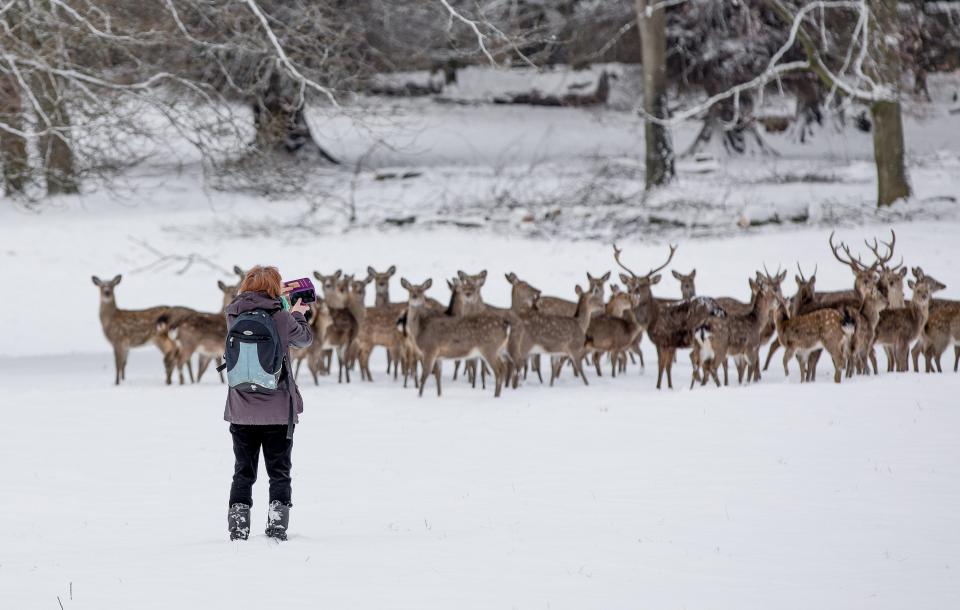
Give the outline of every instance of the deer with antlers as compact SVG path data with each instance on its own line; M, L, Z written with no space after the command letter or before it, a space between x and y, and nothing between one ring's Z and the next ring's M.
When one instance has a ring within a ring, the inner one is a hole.
M614 258L617 264L630 275L620 274L621 280L635 298L638 323L645 328L649 337L657 348L658 362L658 376L657 389L661 388L664 372L667 377L668 387L672 389L672 366L677 349L691 347L693 331L711 316L721 317L726 313L713 299L701 297L670 304L659 303L652 295L651 286L658 283L661 278L658 272L667 267L674 257L677 247L672 245L666 261L658 267L650 269L645 275L637 275L621 261L621 250L614 245Z

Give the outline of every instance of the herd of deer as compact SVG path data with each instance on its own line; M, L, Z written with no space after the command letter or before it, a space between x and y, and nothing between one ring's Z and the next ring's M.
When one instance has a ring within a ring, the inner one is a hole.
M587 275L587 288L576 287L576 301L548 296L510 272L505 276L511 287L511 307L502 309L485 303L481 294L488 272L471 275L461 271L447 283L451 293L447 306L427 296L433 280L417 284L401 278L408 300L393 303L388 293L395 266L380 274L370 266L364 280L337 272L327 275L315 272L320 296L307 315L316 337L311 346L291 352L296 375L304 361L314 380L331 371L333 353L337 356L339 382L350 382L350 373L357 365L362 379L372 381L369 359L376 346L387 350L387 375L411 377L421 396L431 373L441 394L441 361L455 360L454 380L461 368L474 386L492 372L497 397L505 384L515 389L530 370L542 381L541 356L549 356L551 386L567 365L588 385L583 366L591 362L600 376L602 357L607 356L612 376L625 371L629 360L643 362L641 342L644 331L657 349L659 390L665 374L668 387L672 388L672 369L677 350L689 348L693 372L691 384L720 383L718 369L723 368L724 385L728 383L728 360L733 359L740 384L761 379L760 348L772 340L763 370L782 346L784 373L796 357L802 382L815 380L818 359L825 349L833 361L835 383L845 375L878 373L875 345L887 352L887 371L908 371L910 354L917 372L921 353L926 359L926 372L941 371L940 357L951 344L955 349L955 372L960 361L960 302L931 297L945 286L918 267L912 268L911 299L905 301L903 284L908 271L902 264L891 266L897 236L891 231L891 242L865 242L876 259L868 265L830 234L829 243L835 258L850 268L855 279L851 290L818 293L815 288L816 270L808 279L798 267L797 292L788 300L780 290L787 271L771 274L765 270L748 279L751 301L695 295L695 270L688 275L672 272L681 285L682 299L654 298L652 289L674 257L676 246L671 246L666 262L640 275L621 261L622 250L613 247L623 286L611 285L608 300L604 291L611 274ZM199 381L212 359L221 362L227 329L224 311L204 314L185 307L156 307L144 310L119 310L113 293L122 276L107 281L92 277L101 294L100 317L105 335L114 348L117 384L124 379L128 349L153 341L163 354L168 385L176 368L182 385L184 365L191 381ZM219 281L224 309L236 295L237 286ZM376 293L373 307L365 306L366 289L372 281ZM195 353L199 357L196 378L191 363Z

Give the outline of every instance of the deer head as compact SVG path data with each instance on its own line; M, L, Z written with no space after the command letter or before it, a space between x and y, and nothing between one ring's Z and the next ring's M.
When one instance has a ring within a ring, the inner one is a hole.
M389 283L391 278L396 272L396 266L392 265L384 272L377 272L372 266L368 266L368 278L374 282L375 294L379 303L389 303Z
M420 285L411 284L406 278L401 278L401 286L408 291L408 305L412 308L420 308L425 306L426 302L426 292L432 285L432 279L428 279Z
M339 269L331 275L326 275L322 274L318 271L314 271L314 276L320 284L323 296L329 307L337 309L344 307L343 294L338 291L338 283L343 272Z
M115 303L115 299L114 288L119 284L122 279L122 275L118 274L112 280L104 281L96 276L92 276L92 282L99 288L102 304L110 304Z
M675 270L672 271L672 276L680 282L682 299L688 299L692 298L696 295L695 284L696 269L694 269L688 274L682 274Z
M651 286L660 282L661 276L657 273L667 267L675 254L677 246L673 245L668 246L670 250L666 261L658 267L650 269L645 275L638 275L623 264L620 257L622 250L613 245L615 260L619 266L631 275L621 273L620 278L630 292L636 296L642 301L646 301L652 299Z
M540 298L541 294L540 290L535 288L526 282L519 279L513 272L505 274L506 279L511 285L511 308L516 311L521 310L528 310L532 308L536 300Z
M602 300L604 297L604 289L605 283L609 280L611 273L609 272L597 277L592 276L588 271L587 276L589 286L588 290L592 293L596 295Z
M903 265L903 259L895 266L891 267L887 264L893 258L896 239L895 232L891 229L891 242L878 241L875 237L873 244L865 241L865 245L872 251L875 257L879 275L879 288L892 307L904 307L904 280L906 276L907 270ZM887 250L883 255L879 250L881 245Z

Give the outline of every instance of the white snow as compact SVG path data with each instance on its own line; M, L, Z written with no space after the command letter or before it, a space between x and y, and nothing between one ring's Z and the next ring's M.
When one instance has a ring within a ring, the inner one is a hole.
M884 374L834 384L825 358L816 384L799 384L796 364L786 380L777 358L758 386L687 389L691 370L685 352L674 367L674 390L655 391L655 354L644 338L647 368L612 379L587 370L589 388L566 371L554 389L532 380L499 398L444 375L444 396L437 399L432 380L423 399L385 376L382 352L373 362L374 383L301 380L306 407L294 448L294 496L289 541L279 545L263 537L267 502L266 473L256 487L252 539L229 543L225 523L233 454L222 413L225 390L211 374L199 385L165 387L159 353L151 346L133 351L125 385L113 387L112 357L100 329L93 275L125 275L116 292L124 309L176 303L214 312L222 300L216 284L234 264L276 263L286 277L398 265L391 296L403 299L398 277L434 280L433 298L446 299L441 280L459 270L490 270L483 294L490 303L508 304L508 270L550 294L571 297L575 283L614 267L610 242L615 235L629 265L640 272L663 262L669 241L680 244L672 269L696 270L698 295L747 297L747 278L764 265L788 268L787 293L798 261L807 274L818 265L818 289L849 288L850 272L834 261L826 244L831 227L854 249L895 227L898 253L948 286L941 296L960 299L960 222L950 204L932 200L958 195L960 150L940 106L928 107L905 121L916 199L876 216L838 214L837 209L869 210L875 190L866 134L822 132L810 147L784 146L783 157L714 162L706 174L685 173L663 198L699 201L731 212L705 230L695 228L701 207L680 210L691 222L667 234L593 216L589 205L564 207L564 231L529 230L523 206L487 222L493 184L545 198L588 185L596 154L603 164L642 167L639 123L622 124L627 113L397 104L399 123L383 120L382 131L394 139L417 132L407 147L381 149L370 168L422 169L422 179L377 181L364 173L355 191L361 218L413 211L423 217L458 218L476 211L482 228L466 230L420 222L402 230L364 222L344 233L343 216L295 197L270 201L252 195L206 189L188 152L179 172L164 158L130 173L131 193L115 196L99 190L47 203L39 211L0 205L0 319L6 320L0 370L0 609L75 609L265 608L452 608L943 609L960 607L960 408L960 379L946 353L944 375ZM355 122L339 119L318 125L336 153L352 163L369 148ZM740 229L738 219L810 209L813 224L774 229ZM654 294L679 297L679 283L666 273ZM161 265L143 243L169 255L197 257ZM319 176L346 193L343 171ZM637 174L626 174L617 188L638 190ZM623 209L658 208L633 198ZM803 180L809 171L833 182Z

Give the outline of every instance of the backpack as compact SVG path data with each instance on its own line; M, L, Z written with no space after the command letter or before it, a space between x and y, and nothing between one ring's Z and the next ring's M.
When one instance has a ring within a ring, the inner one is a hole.
M277 389L282 377L284 358L280 337L271 312L259 309L239 314L228 330L225 351L225 365L227 369L228 383L230 387L243 392L274 393Z

